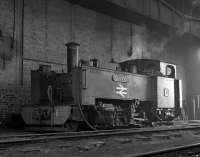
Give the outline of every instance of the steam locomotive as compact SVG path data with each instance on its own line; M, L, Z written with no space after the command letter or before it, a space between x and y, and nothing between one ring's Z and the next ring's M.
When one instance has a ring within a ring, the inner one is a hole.
M182 93L181 80L176 78L176 65L163 62L156 60L142 59L128 60L117 64L115 63L109 63L110 67L99 67L96 59L94 59L90 62L85 62L78 59L78 51L79 45L75 43L67 43L68 53L68 73L58 73L51 71L47 68L43 67L38 70L31 71L31 93L32 103L23 106L21 114L26 124L30 126L37 126L50 127L63 126L73 131L77 130L80 124L85 124L92 130L123 127L140 127L149 125L153 122L162 121L170 121L180 116L180 111L182 107Z

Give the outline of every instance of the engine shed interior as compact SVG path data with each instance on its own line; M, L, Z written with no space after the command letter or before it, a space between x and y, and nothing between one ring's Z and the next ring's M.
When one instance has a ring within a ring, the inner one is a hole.
M200 0L103 0L99 1L89 0L0 0L0 133L8 135L7 131L11 131L14 137L18 131L24 135L28 133L53 133L46 135L43 139L52 135L52 140L55 136L66 136L71 138L84 137L98 133L114 135L121 137L125 133L134 131L143 137L143 132L161 131L141 138L133 137L134 141L147 139L151 136L151 141L149 145L153 147L154 134L158 134L159 138L164 136L163 130L172 130L176 130L180 135L172 138L183 138L182 141L198 138L200 125L200 42ZM81 148L77 146L79 152L89 150ZM103 148L98 145L93 146L98 149ZM10 141L2 139L2 143ZM85 156L93 154L88 152ZM182 129L188 130L181 133ZM172 139L171 143L176 144ZM125 140L125 144L130 143ZM159 148L163 146L158 144ZM27 139L32 140L32 137Z

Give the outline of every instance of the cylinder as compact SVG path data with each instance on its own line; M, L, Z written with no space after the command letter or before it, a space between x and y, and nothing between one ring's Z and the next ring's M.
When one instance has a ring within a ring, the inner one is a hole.
M79 63L79 48L80 44L74 42L70 42L65 44L67 47L67 66L68 72L71 72L73 68L78 67Z

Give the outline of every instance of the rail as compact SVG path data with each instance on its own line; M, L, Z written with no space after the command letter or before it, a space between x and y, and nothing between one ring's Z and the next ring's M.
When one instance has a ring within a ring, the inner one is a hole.
M160 155L164 155L175 152L181 151L190 150L190 154L191 153L191 149L198 148L200 147L200 143L193 143L195 144L191 144L179 146L175 147L167 148L159 150L152 151L144 153L136 154L128 156L126 157L147 157ZM199 151L198 153L200 153ZM195 152L194 154L196 154Z
M67 132L47 133L38 133L30 134L18 135L0 136L0 147L4 147L12 145L19 144L35 143L43 141L60 140L60 139L75 140L85 139L92 138L103 138L115 136L124 136L131 135L146 134L150 134L157 133L157 134L165 132L178 131L184 131L182 130L189 131L195 131L195 130L199 131L200 129L200 125L194 126L186 126L182 125L178 126L179 125L175 126L168 126L157 128L159 127L151 128L139 128L125 129L109 130L93 131L73 132Z

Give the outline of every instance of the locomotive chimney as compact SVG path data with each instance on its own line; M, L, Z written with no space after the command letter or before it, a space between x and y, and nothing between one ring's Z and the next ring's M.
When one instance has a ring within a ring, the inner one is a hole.
M77 67L78 67L79 61L79 53L78 51L80 44L74 42L70 42L65 44L67 47L67 66L68 72L71 72L72 70L72 68Z

